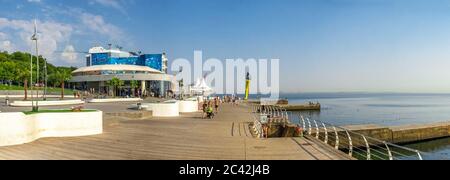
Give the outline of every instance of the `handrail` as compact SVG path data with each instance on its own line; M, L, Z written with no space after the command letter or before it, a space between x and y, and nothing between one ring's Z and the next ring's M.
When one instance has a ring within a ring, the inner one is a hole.
M343 151L353 158L369 160L398 160L411 159L424 160L423 155L427 155L429 154L417 150L380 140L348 129L343 127L334 125L317 120L312 120L299 115L299 121L298 127L303 129L305 135L310 137L315 138L337 150ZM285 123L290 123L290 119L294 114L279 106L271 106L267 105L263 106L259 105L254 105L253 109L255 121L254 126L254 130L260 138L264 137L263 127L258 116L263 114L268 116L270 122ZM270 121L271 118L277 121Z
M337 143L331 146L343 151L349 151L349 155L353 157L355 148L361 151L365 151L365 160L373 160L373 157L377 157L376 161L377 160L391 160L404 158L408 158L415 157L419 160L423 160L422 154L425 154L417 150L405 147L390 143L352 131L346 128L334 125L321 121L315 120L315 121L323 124L322 132L326 135L325 131L329 131L325 127L329 127L336 128L337 133L335 133L335 138L338 139L340 135L338 129L342 132L345 132L348 137L348 147L341 148L340 145L336 145ZM305 130L305 134L309 134L311 130ZM364 150L358 147L359 142L359 146L362 146L366 149ZM400 150L406 152L406 154L398 152ZM304 119L303 115L298 117L301 119ZM391 146L399 150L397 150L390 148ZM315 138L319 139L316 134ZM303 124L303 120L299 122ZM355 139L358 143L355 144ZM385 146L384 148L379 145ZM360 139L356 138L360 136ZM325 143L329 145L329 143ZM400 158L397 156L401 156Z

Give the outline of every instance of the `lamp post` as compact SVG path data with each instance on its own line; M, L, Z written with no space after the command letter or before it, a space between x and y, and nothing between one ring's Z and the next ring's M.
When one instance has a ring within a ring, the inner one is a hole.
M45 75L44 80L44 89L43 100L46 101L47 99L47 79L48 81L47 72L47 61L48 60L44 59L44 77Z
M183 90L184 84L184 80L183 79L179 81L179 85L180 95L182 97L180 97L182 101L184 98L184 88Z
M29 84L30 82L31 100L32 106L32 110L34 110L34 105L33 92L34 94L33 90L33 86L34 88L33 83L33 57L32 53L30 53L30 80ZM33 49L31 47L31 52L32 52Z
M35 19L34 24L34 34L32 36L31 40L34 41L35 41L35 49L36 55L37 61L36 59L37 65L37 73L36 82L38 85L38 87L40 83L39 80L40 80L39 75L39 56L38 45L37 28L37 23ZM39 104L38 106L39 98L39 89L35 92L37 92L37 98L38 98L36 102L36 106L33 106L32 104L32 112L33 110L35 112L39 110ZM32 71L31 69L31 73L32 75Z

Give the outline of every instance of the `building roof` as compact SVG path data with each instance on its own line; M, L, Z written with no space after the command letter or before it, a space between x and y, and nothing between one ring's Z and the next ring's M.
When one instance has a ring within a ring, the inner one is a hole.
M189 87L191 92L201 93L206 94L204 93L208 93L208 95L212 93L213 91L213 89L208 86L206 82L205 78L202 78L197 80L196 84L190 87Z
M152 68L146 66L128 65L97 65L95 66L83 67L76 70L71 73L75 73L91 72L98 71L136 71L152 73L158 73L158 74L162 73L162 72Z

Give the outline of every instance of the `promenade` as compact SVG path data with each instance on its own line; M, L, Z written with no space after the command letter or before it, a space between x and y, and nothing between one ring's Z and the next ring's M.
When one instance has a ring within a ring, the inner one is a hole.
M252 137L248 127L252 115L247 107L235 107L225 104L214 120L202 119L200 113L183 114L177 118L152 118L141 120L136 120L104 115L104 133L100 135L83 137L65 138L44 138L28 144L6 147L0 147L0 159L49 160L69 160L73 159L80 160L187 160L334 160L349 159L333 149L303 138L289 138L257 139ZM101 109L107 113L109 109L106 103ZM113 112L120 107L116 104L109 110Z

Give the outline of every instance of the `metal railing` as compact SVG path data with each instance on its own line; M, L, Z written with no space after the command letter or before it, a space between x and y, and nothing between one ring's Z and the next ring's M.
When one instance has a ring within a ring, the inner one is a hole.
M426 153L413 149L401 146L374 138L348 129L343 127L316 120L312 120L299 115L300 122L298 125L303 131L304 135L310 138L314 138L332 147L337 150L341 151L356 159L363 160L424 160L423 155ZM252 109L254 120L253 130L258 138L263 138L265 134L263 124L260 119L263 116L267 115L268 119L268 123L290 123L290 119L294 114L278 106L270 106L252 105Z
M316 120L311 120L302 116L299 116L300 120L300 125L308 136L312 137L324 142L326 144L346 153L350 156L362 160L423 160L422 152L409 148L401 146L384 141L359 133L353 131L343 127L332 125L331 124Z
M254 121L252 129L257 138L263 138L267 136L267 133L264 128L268 128L264 125L273 123L280 124L290 124L289 116L287 111L286 110L276 106L265 106L253 105L252 107L253 117ZM264 122L262 119L264 116Z
M269 122L267 123L290 123L288 112L286 109L278 107L279 106L269 106L253 105L252 107L252 111L255 115L258 118L262 116L263 115L267 116Z

